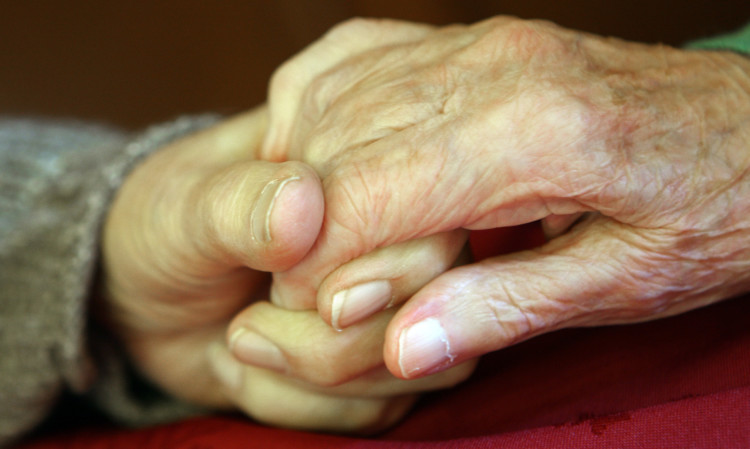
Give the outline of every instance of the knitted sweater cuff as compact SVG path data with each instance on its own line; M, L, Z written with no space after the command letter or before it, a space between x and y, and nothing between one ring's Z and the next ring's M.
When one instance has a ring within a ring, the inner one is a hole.
M138 136L130 136L113 129L81 123L0 119L0 355L0 447L38 424L46 415L62 391L66 389L79 393L99 390L124 369L111 360L102 363L92 358L86 333L88 329L87 303L91 290L99 244L99 232L112 198L127 174L141 159L172 140L215 122L215 118L204 117L195 119L183 119L151 129ZM118 410L108 410L116 416ZM110 401L99 401L106 406Z

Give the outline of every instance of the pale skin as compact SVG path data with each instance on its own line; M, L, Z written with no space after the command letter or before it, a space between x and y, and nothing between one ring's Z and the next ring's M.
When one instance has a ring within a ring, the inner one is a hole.
M338 333L325 324L314 311L292 312L268 303L269 272L288 269L303 258L318 237L323 215L323 196L317 174L300 162L273 163L256 160L267 125L267 110L260 108L168 145L141 163L126 180L114 202L103 232L103 296L97 304L97 314L122 342L135 367L152 382L178 398L213 409L238 409L261 422L285 427L342 432L372 433L393 424L407 412L419 392L452 386L466 378L474 368L472 363L416 383L395 378L385 369L382 357L384 330L394 311L387 311L352 327L352 332ZM392 250L391 257L409 256L402 261L403 269L426 276L434 276L435 267L421 268L425 257L439 267L451 266L459 253L443 249L454 244L438 237L432 251L415 252ZM262 368L237 362L247 356L263 356ZM257 346L264 341L275 341L280 349Z
M417 392L450 386L467 377L474 365L461 362L545 332L565 327L634 322L669 316L748 291L748 166L750 68L744 57L727 53L687 51L600 38L542 23L499 18L473 25L442 28L388 21L353 21L338 27L278 71L271 87L269 133L264 110L255 111L169 146L144 162L123 185L105 228L104 250L106 299L104 313L141 371L170 394L214 408L237 408L266 423L299 428L340 431L375 431L403 417ZM470 230L510 225L542 219L551 240L541 248L452 269ZM269 271L275 272L270 304L266 298ZM270 216L262 206L275 205Z
M384 359L391 373L406 380L439 372L471 358L559 328L640 322L685 312L749 290L750 283L750 60L728 52L693 51L621 41L569 30L547 23L500 17L469 26L438 28L392 21L353 20L338 27L280 68L273 80L269 100L271 117L262 157L271 161L298 160L311 164L321 178L326 206L321 232L310 253L292 269L274 274L272 302L293 310L316 310L334 327L347 328L375 312L403 303L387 326ZM551 240L543 247L450 269L410 295L408 289L388 292L388 286L399 286L400 273L390 273L373 250L425 237L525 223L542 219ZM345 291L363 284L356 302Z

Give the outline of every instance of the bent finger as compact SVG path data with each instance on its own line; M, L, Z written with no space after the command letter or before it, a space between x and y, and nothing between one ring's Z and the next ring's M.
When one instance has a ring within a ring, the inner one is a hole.
M341 332L335 331L322 321L315 311L291 311L276 307L266 302L258 302L240 312L230 326L228 332L228 346L236 359L246 364L252 364L297 379L328 394L357 397L381 397L422 392L452 386L464 380L473 370L474 363L469 363L452 371L422 379L418 382L404 381L393 376L384 369L382 349L385 329L394 311L385 311Z
M683 310L685 305L682 288L675 288L674 270L681 270L680 264L670 264L656 249L661 244L653 236L602 217L597 217L539 249L486 260L480 263L457 268L437 278L414 296L392 320L386 335L385 360L390 371L399 377L410 379L437 372L471 358L511 345L539 334L566 327L600 325L640 321ZM695 308L708 298L694 298L688 302Z
M347 58L370 49L397 43L409 42L421 38L433 29L433 26L392 20L361 19L357 18L342 23L334 27L320 39L280 66L272 76L269 89L270 126L263 145L262 154L264 159L278 161L289 159L288 155L290 135L305 91L316 77L335 66Z
M376 317L342 332L337 332L320 319L316 311L290 311L266 302L256 302L239 313L231 323L227 335L228 345L239 360L256 365L318 385L328 386L341 384L383 365L382 352L385 328L394 311L387 311Z
M308 389L304 386L277 373L252 366L243 365L236 361L225 347L217 345L211 348L209 355L212 368L226 397L233 404L252 418L270 425L305 430L325 431L368 434L380 431L392 425L405 415L417 398L411 395L388 398L362 398L337 396Z
M383 309L401 304L428 282L452 266L465 246L469 231L459 229L393 245L373 251L343 265L325 278L318 291L317 304L320 315L336 329L342 329L358 322Z
M310 389L323 393L346 397L379 398L385 398L397 396L422 393L450 388L455 386L469 378L476 368L478 359L471 359L444 371L423 377L407 380L396 377L383 365L359 377L341 384L328 386L320 386L309 384Z

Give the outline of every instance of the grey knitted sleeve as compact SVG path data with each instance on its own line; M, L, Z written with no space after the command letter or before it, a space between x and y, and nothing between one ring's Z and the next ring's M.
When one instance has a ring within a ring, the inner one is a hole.
M115 130L86 124L0 119L0 448L39 423L49 411L63 390L95 395L98 402L112 414L138 415L147 421L149 413L139 413L137 402L130 403L125 390L115 386L122 384L123 370L116 354L107 354L104 361L92 358L86 334L87 306L96 261L99 230L111 198L132 166L140 159L169 141L214 122L216 118L205 117L197 119L181 119L167 125L156 127L138 136L129 136ZM163 408L157 414L163 419L186 412L180 405Z

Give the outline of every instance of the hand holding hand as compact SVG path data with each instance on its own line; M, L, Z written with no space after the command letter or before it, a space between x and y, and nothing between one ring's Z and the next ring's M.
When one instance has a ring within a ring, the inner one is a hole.
M266 115L265 110L256 110L172 143L140 164L126 180L114 202L104 229L103 252L105 300L102 305L107 319L123 342L139 369L165 389L185 399L204 404L226 404L226 399L213 386L215 382L207 364L205 345L222 339L230 319L250 302L265 297L269 280L265 271L290 267L304 256L314 241L319 230L323 207L318 178L302 163L276 164L254 160L265 129Z
M213 408L238 408L262 422L286 427L351 432L374 432L390 425L403 416L414 401L415 393L455 384L470 374L473 364L417 382L406 382L395 378L383 368L382 351L385 325L393 314L389 312L364 322L344 334L328 328L314 312L288 312L266 303L271 271L290 268L306 254L318 235L323 215L322 193L317 176L310 168L299 162L273 163L255 160L266 125L266 112L261 108L175 142L148 158L128 177L112 207L104 232L103 255L105 296L101 305L104 318L123 344L136 368L164 390L182 399ZM242 365L238 360L257 361L263 368Z

